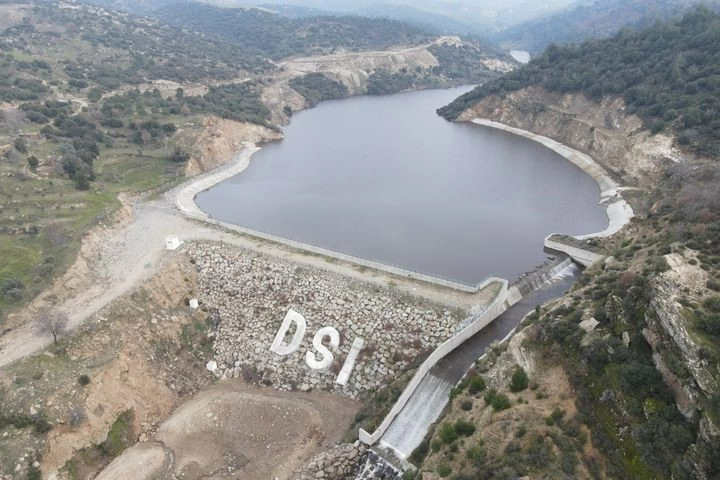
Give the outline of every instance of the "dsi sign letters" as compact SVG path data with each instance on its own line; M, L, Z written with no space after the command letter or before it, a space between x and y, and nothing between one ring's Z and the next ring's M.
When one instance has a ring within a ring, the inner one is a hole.
M290 309L286 315L270 347L270 351L281 356L289 355L298 350L307 330L306 319L299 313ZM326 370L332 365L334 358L332 351L323 344L324 338L329 338L329 346L337 350L340 345L340 334L334 327L323 327L318 330L313 337L312 344L315 351L311 349L305 353L305 361L310 368L316 370ZM341 385L346 384L354 367L358 355L364 344L364 338L356 337L339 374L335 382ZM295 330L289 344L283 342L292 324L295 324Z

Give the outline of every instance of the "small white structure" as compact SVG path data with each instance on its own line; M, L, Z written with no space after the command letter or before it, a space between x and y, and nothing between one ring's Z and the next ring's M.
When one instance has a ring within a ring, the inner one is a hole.
M165 240L166 242L166 249L169 250L175 250L181 246L183 242L176 236L167 236Z
M190 308L195 309L196 309L199 307L199 303L197 299L194 298L190 300L189 303Z

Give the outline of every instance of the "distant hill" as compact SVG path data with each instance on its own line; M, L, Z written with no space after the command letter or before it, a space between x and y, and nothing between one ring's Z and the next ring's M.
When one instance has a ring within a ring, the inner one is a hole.
M405 5L383 4L374 4L374 5L362 8L356 11L357 14L375 17L381 17L403 21L440 34L471 35L475 36L486 33L488 26L468 19L463 21L449 15L445 15L431 12Z
M290 18L255 9L226 8L193 2L179 2L156 11L154 15L164 21L231 41L241 50L264 55L276 60L295 55L311 55L331 52L336 49L365 50L383 49L402 44L413 45L429 41L432 35L425 30L397 21L384 19L352 16L321 16Z
M616 33L622 28L628 27L635 29L646 27L657 21L666 21L678 16L699 3L718 6L718 1L712 0L581 0L561 12L528 21L511 27L489 37L504 47L526 50L532 53L538 53L551 43L563 44L578 43L591 38L606 38Z
M84 0L85 2L105 7L105 8L132 13L138 15L149 15L153 12L159 9L175 3L178 0Z
M705 7L696 7L679 20L655 25L639 32L626 30L609 39L589 41L577 46L551 46L540 56L532 60L526 65L498 79L489 82L460 97L449 105L438 110L446 118L452 119L487 96L501 95L533 85L542 87L553 92L582 92L592 98L599 99L607 95L618 95L624 98L630 113L635 112L645 120L646 126L656 132L670 127L677 133L679 142L700 153L715 156L720 155L720 50L714 47L720 44L720 16Z

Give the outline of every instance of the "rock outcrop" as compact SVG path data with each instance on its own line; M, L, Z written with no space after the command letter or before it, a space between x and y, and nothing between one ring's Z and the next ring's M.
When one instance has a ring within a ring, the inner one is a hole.
M188 148L190 156L186 168L186 176L193 176L215 168L227 162L248 143L254 144L263 143L284 138L281 133L259 125L212 117L207 117L204 121L200 132L194 139L194 144Z
M642 120L635 115L628 115L622 98L607 98L599 104L588 99L582 94L556 94L539 87L529 87L509 94L502 98L494 96L486 98L461 114L458 119L468 121L478 117L486 118L549 137L589 155L620 178L625 184L640 184L655 179L665 164L678 161L681 155L672 147L672 138L663 134L652 135L644 129Z

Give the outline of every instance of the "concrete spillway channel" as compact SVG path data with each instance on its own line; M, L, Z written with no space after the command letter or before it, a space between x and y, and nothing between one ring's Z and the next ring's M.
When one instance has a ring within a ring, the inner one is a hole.
M390 458L397 464L404 462L423 439L431 426L439 417L446 405L451 388L458 383L477 358L481 356L492 342L507 337L525 316L537 306L560 296L567 292L579 274L578 267L565 257L548 264L539 270L524 277L513 285L523 294L523 298L509 308L483 329L450 353L433 367L423 380L375 447L377 451Z

